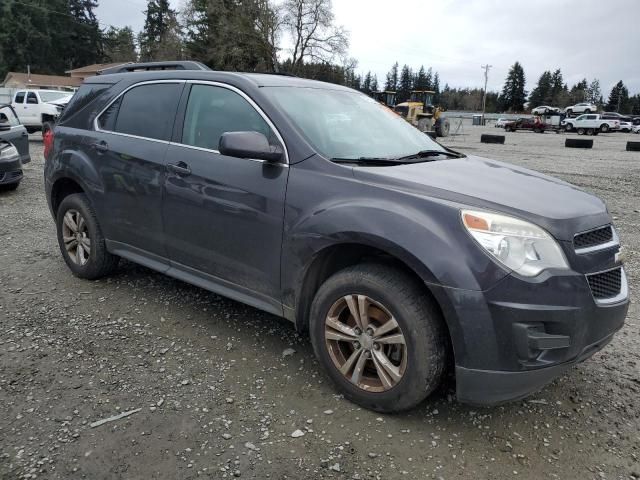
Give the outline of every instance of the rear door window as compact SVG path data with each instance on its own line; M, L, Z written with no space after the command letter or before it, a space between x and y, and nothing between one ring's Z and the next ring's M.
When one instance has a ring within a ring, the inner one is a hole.
M108 131L141 137L169 141L183 84L179 83L158 83L137 86L129 90L109 106L98 119L98 125L100 129Z
M30 104L37 104L39 103L37 95L33 92L28 92L27 97L27 103Z
M220 138L223 133L237 131L252 131L264 134L272 145L279 144L277 138L265 120L247 100L237 93L229 89L222 87L196 84L192 86L187 106L181 143L189 145L218 151Z
M20 104L24 103L25 93L24 91L20 91L22 92L17 92L15 98L15 103L19 103Z

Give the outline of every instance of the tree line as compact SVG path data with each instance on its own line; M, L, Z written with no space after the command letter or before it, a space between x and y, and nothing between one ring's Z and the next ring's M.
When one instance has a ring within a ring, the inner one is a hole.
M449 110L481 110L484 91L478 88L441 87L440 75L430 67L421 66L417 68L395 62L382 82L374 73L358 74L358 61L348 56L349 32L335 21L331 0L184 0L180 10L172 9L169 0L147 0L144 28L136 33L132 28L101 25L95 16L98 0L1 0L0 5L0 79L9 71L25 71L29 65L32 72L61 75L68 70L95 63L189 59L200 61L217 70L228 70L289 73L299 76L346 85L369 94L382 90L396 90L398 103L408 100L412 90L433 90L435 103ZM564 82L561 70L545 71L531 92L527 92L524 69L518 61L510 69L501 92L487 92L486 106L487 112L523 112L527 103L530 108L540 105L565 106L584 101L590 101L608 110L640 114L640 94L631 96L622 80L615 85L605 101L598 80L585 79L570 87Z

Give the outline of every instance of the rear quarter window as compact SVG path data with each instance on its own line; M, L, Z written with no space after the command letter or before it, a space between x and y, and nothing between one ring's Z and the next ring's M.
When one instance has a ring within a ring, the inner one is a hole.
M137 86L129 90L105 110L98 120L98 125L100 129L108 131L141 137L168 141L170 138L183 85L182 83L157 83Z
M62 115L60 119L61 124L67 123L69 120L99 97L113 85L109 84L102 84L93 83L89 84L83 84L73 96L69 102L65 107Z

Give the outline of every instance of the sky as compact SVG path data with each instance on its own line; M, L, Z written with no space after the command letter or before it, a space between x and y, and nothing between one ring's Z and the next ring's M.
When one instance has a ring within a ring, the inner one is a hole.
M525 0L395 0L333 0L336 23L345 26L350 33L349 56L358 59L358 71L376 73L380 84L384 83L385 75L396 60L417 70L422 64L439 72L442 86L446 83L453 87L482 87L484 82L482 65L490 63L488 90L500 91L510 66L518 60L525 69L527 91L532 91L542 71L561 68L565 81L570 86L585 77L589 80L599 78L604 98L618 80L623 80L632 94L640 92L640 0ZM145 0L101 0L96 12L100 23L121 26L129 25L138 32L144 24ZM170 0L174 8L179 8L184 0Z

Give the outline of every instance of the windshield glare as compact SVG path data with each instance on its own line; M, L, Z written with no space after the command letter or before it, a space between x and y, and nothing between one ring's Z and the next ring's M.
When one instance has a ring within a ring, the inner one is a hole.
M69 92L41 92L43 91L39 92L41 100L44 102L49 102L57 100L66 97L70 96L72 94Z
M318 152L327 158L358 159L362 157L373 158L394 158L411 155L424 150L445 151L442 147L386 107L367 96L354 91L350 91L297 87L264 87L264 93L281 108Z

